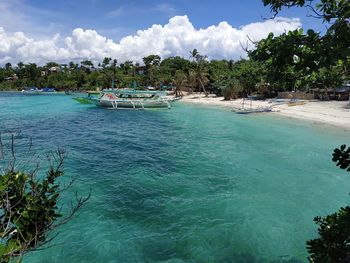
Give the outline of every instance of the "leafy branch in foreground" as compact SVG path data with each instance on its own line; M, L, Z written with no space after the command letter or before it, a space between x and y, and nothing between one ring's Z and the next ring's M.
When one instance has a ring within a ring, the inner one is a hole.
M350 207L340 208L342 209L335 213L322 218L323 217L317 217L313 220L319 225L318 232L320 237L316 239L307 242L307 247L310 254L309 261L314 262L328 263L335 262L350 262ZM335 149L333 155L333 160L341 169L345 169L350 173L350 147L348 148L343 144L339 149Z
M82 197L75 196L75 202L70 204L70 210L64 218L61 212L63 207L58 205L61 192L67 189L73 182L72 180L67 186L62 188L57 181L63 174L63 165L66 155L65 150L58 150L48 155L49 168L45 175L39 178L37 175L37 167L34 172L25 172L16 169L15 162L16 159L14 151L14 137L12 134L11 139L11 155L12 159L5 173L0 176L0 254L1 262L9 262L13 259L20 261L23 255L27 252L43 248L58 235L49 235L52 230L68 222L77 211L86 203L90 196ZM4 157L1 137L0 135L0 149L1 157Z
M350 171L350 146L347 150L346 147L346 145L343 145L339 148L341 149L335 149L333 154L333 158L332 160L337 163L337 167L338 166L342 169L346 169L349 173Z

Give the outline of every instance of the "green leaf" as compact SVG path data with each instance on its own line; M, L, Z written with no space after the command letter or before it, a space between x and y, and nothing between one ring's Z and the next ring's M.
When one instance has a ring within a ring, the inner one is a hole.
M2 256L5 255L7 251L7 247L3 244L0 244L0 257L4 257Z
M23 218L30 218L28 211L27 210L21 213L21 214Z

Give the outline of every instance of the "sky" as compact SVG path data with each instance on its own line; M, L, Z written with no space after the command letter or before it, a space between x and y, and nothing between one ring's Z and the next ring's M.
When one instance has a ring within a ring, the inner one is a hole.
M213 1L201 0L179 0L175 1L149 0L138 1L134 0L62 0L58 1L38 0L0 0L0 63L34 62L42 64L52 60L64 63L72 60L77 61L85 59L96 61L102 60L106 56L116 58L121 62L129 59L140 62L143 57L153 53L159 55L163 58L178 55L186 57L189 51L195 48L212 59L238 59L246 56L241 45L247 45L252 48L252 44L247 40L247 36L256 41L266 37L270 31L278 35L287 31L302 27L306 29L312 28L318 31L325 31L321 21L307 16L307 11L302 8L294 8L281 12L275 20L269 20L273 15L268 7L263 6L262 0L219 0Z

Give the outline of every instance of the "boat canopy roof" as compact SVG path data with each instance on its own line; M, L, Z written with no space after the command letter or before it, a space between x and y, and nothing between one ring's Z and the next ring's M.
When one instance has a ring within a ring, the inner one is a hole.
M44 92L55 92L57 91L53 88L46 87L41 90Z
M34 86L32 87L26 87L25 90L30 91L35 91L40 90L36 87Z
M94 95L98 95L102 92L98 91L87 91L88 94Z
M144 90L126 89L116 89L114 90L110 89L106 89L102 91L106 93L108 93L109 92L117 94L132 95L138 94L149 95L166 95L166 92L162 91L154 90Z

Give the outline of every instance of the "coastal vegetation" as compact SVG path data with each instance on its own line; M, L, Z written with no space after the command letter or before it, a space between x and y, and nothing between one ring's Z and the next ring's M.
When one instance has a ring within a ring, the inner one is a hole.
M221 96L228 100L249 95L258 95L263 98L275 97L279 91L304 91L309 92L316 89L334 90L348 80L348 65L339 58L332 61L324 61L324 56L318 52L323 49L318 46L320 35L310 30L305 35L302 29L276 36L272 34L262 41L255 43L256 48L251 51L247 50L248 58L237 61L229 60L210 60L195 49L189 53L188 59L179 56L162 59L157 55L149 55L143 59L143 64L127 61L120 63L115 59L106 57L100 64L86 59L78 63L59 64L55 62L50 62L45 65L39 66L34 63L25 64L21 62L16 65L7 64L0 69L0 90L21 90L27 87L48 87L60 90L99 90L112 87L141 89L150 86L160 89L176 89L176 95L182 96L183 91L194 92L214 93Z
M63 166L66 151L58 150L47 155L48 163L49 163L47 172L43 175L39 173L39 162L35 164L31 171L26 171L27 167L23 167L17 163L15 149L14 135L12 134L9 140L10 150L5 153L1 136L0 139L0 169L5 171L0 177L0 208L1 212L0 221L0 233L1 237L0 252L0 256L1 262L11 262L15 260L20 263L22 257L28 252L42 249L52 241L56 235L52 233L53 230L69 221L76 212L86 203L90 196L82 198L76 194L76 201L71 203L69 208L60 203L60 197L63 191L73 183L73 181L69 182L65 187L60 184L60 178L64 175ZM31 141L25 156L29 159L28 166L33 165L33 160L35 156L31 150Z
M317 216L314 220L319 227L318 229L319 237L313 240L307 241L307 247L310 254L309 258L310 262L349 262L350 258L349 238L350 236L350 206L347 206L332 214L324 217ZM333 156L333 160L339 168L346 170L350 173L350 146L348 149L345 144L334 150Z
M304 86L310 86L321 82L323 87L327 88L331 86L338 85L349 76L350 52L349 46L350 40L350 2L346 0L323 0L319 1L291 0L263 0L264 4L270 6L275 15L284 8L289 8L295 6L306 7L312 16L323 21L328 27L325 34L317 33L309 29L306 34L301 29L275 37L271 34L265 39L256 44L257 49L250 53L250 57L267 64L272 77L275 81L271 83L286 84L297 89ZM316 217L314 220L319 227L319 238L307 242L310 262L349 262L350 256L349 240L350 236L350 207L348 206L332 214L324 217ZM343 145L338 149L334 149L333 160L341 169L345 169L350 173L350 149Z
M304 7L308 9L309 16L321 20L327 27L326 32L322 34L311 29L307 30L306 34L303 30L298 30L286 33L276 38L272 33L265 39L256 44L257 49L250 53L250 58L267 63L271 75L272 83L283 85L288 85L297 89L307 86L312 87L312 86L328 88L338 85L343 81L347 80L350 72L349 66L350 62L350 51L349 47L350 37L350 26L349 22L350 14L350 2L346 0L328 0L316 1L292 0L288 1L268 0L263 0L264 4L270 6L272 11L276 16L282 8L289 8L295 6Z

